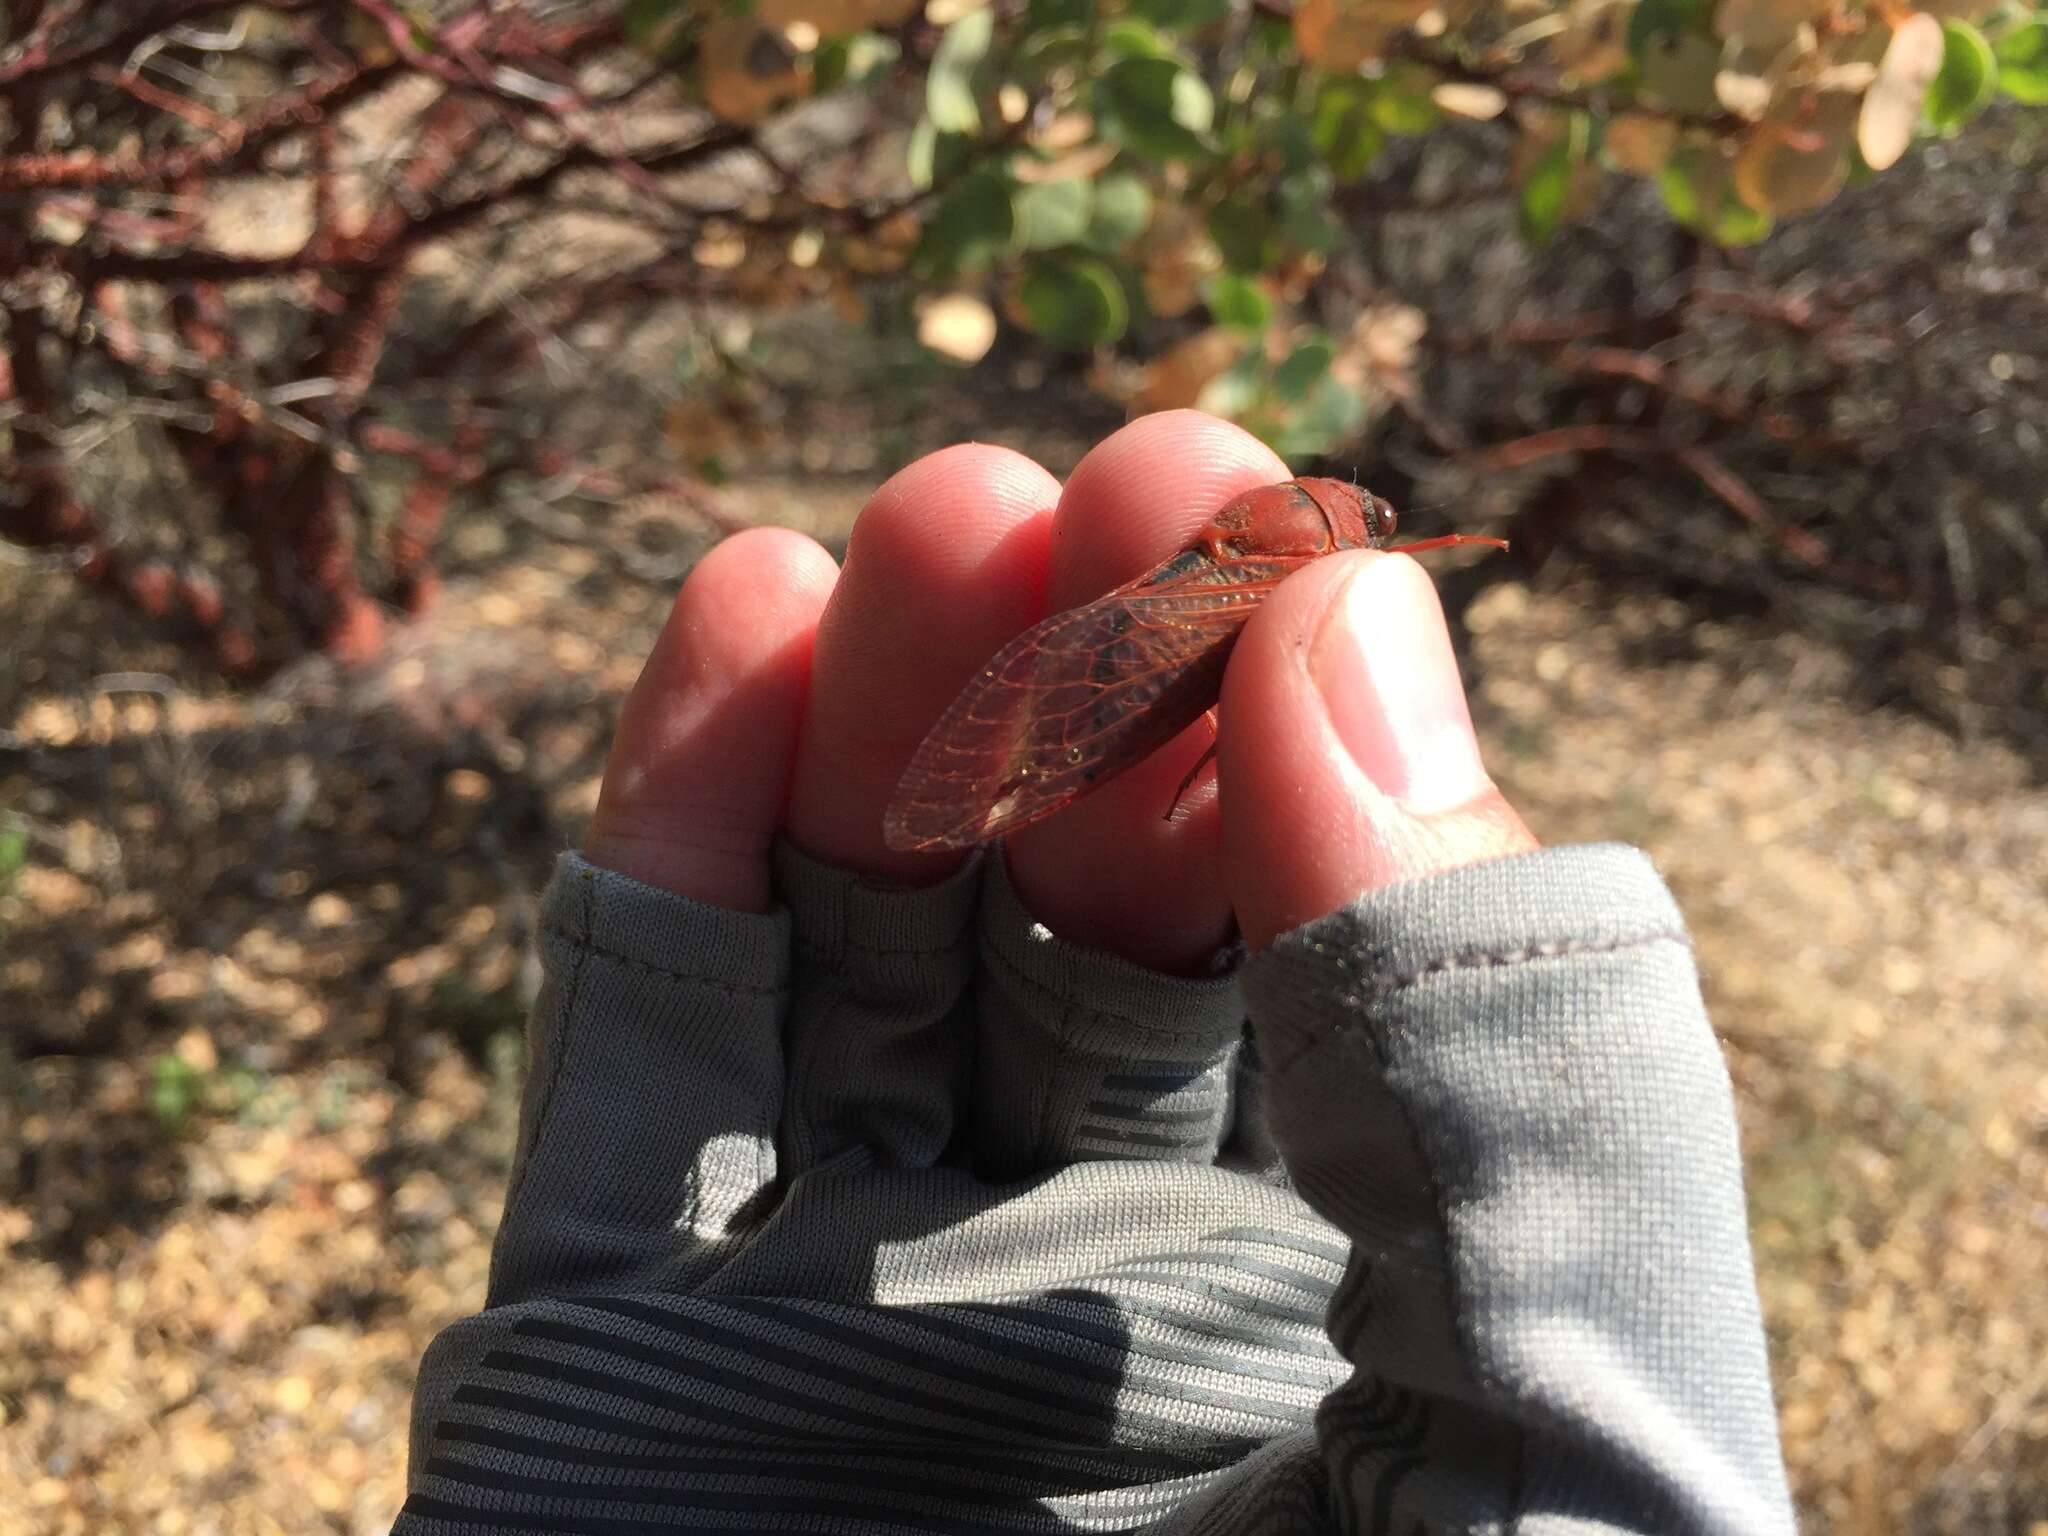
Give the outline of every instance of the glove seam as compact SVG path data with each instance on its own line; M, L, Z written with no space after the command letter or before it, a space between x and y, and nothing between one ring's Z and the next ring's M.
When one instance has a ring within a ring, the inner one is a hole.
M1354 999L1361 1002L1383 1002L1436 976L1469 970L1501 969L1541 960L1609 955L1671 942L1691 951L1691 937L1682 929L1666 929L1614 939L1563 940L1529 945L1509 950L1479 949L1453 952L1383 979L1367 979ZM1317 1036L1304 1042L1301 1048L1284 1059L1272 1059L1267 1065L1276 1073L1287 1072L1331 1037ZM1343 956L1337 956L1334 963L1339 971L1348 972L1353 968ZM1337 1035L1362 1026L1355 1023L1338 1027Z
M1385 1083L1430 1195L1444 1260L1440 1269L1457 1361L1468 1385L1481 1381L1469 1315L1469 1301L1457 1279L1449 1200L1412 1108L1394 1084L1386 1039L1369 1027L1361 1031L1381 1079ZM1509 1536L1522 1529L1523 1469L1527 1438L1518 1433L1515 1451L1515 1471L1509 1482L1503 1530ZM1390 987L1380 998L1402 990L1423 976L1461 967L1439 964L1413 972L1406 985ZM1433 1419L1434 1405L1455 1395L1444 1391L1424 1391L1425 1423ZM1367 1361L1353 1360L1356 1369L1347 1386L1372 1370ZM1288 1071L1314 1051L1307 1049L1289 1060ZM1353 1243L1353 1264L1361 1260L1357 1244ZM1469 957L1462 955L1445 957L1446 962ZM1337 1299L1333 1296L1330 1310L1334 1313Z
M973 925L971 920L949 936L931 945L900 948L882 948L843 938L838 945L827 945L801 935L794 936L793 942L796 947L821 960L829 960L836 955L852 953L879 958L899 958L944 955L958 948L967 937Z
M551 922L540 924L542 932L568 939L578 949L577 974L579 979L583 960L592 955L665 979L689 983L733 995L767 997L782 995L788 989L779 985L764 986L726 981L711 975L662 966L633 955L598 944L576 933L563 924Z
M580 935L561 923L543 923L540 930L568 940L574 956L557 1015L560 1022L548 1077L541 1090L524 1156L507 1191L505 1206L507 1217L522 1193L540 1149L569 1051L586 962L594 948ZM593 899L592 882L585 880L579 891L578 907L584 934L589 933L591 904Z
M1204 1048L1202 1057L1207 1058L1229 1043L1230 1036L1242 1030L1242 1020L1234 1017L1229 1024L1229 1033L1178 1031L1146 1023L1131 1013L1081 1005L1068 991L1036 979L993 944L982 945L983 956L1001 976L1050 1002L1061 1019L1058 1027L1040 1024L1056 1044L1064 1048L1076 1046L1074 1022L1080 1019L1093 1026L1117 1026L1143 1038L1147 1044L1180 1045L1198 1041Z

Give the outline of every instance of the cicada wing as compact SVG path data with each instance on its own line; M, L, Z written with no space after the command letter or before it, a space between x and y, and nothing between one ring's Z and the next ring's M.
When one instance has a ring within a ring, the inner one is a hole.
M989 841L1052 813L1165 744L1216 702L1229 652L1251 611L1285 572L1263 569L1249 579L1234 581L1204 560L1206 579L1161 590L1148 578L1081 607L1052 616L1008 644L970 681L914 754L885 816L884 840L897 850L962 848Z

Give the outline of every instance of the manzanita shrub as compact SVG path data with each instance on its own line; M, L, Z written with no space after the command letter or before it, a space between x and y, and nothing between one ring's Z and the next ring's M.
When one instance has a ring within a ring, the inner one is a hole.
M1919 137L1952 135L2000 95L2033 107L2048 104L2048 13L2006 0L1936 0L1925 9L1841 0L1130 0L977 4L967 0L761 0L717 6L636 0L630 22L641 46L672 62L711 109L738 123L763 123L808 95L863 92L877 111L906 113L906 175L927 196L912 217L823 253L866 274L902 269L929 292L921 305L928 344L970 362L994 341L997 315L1059 348L1112 348L1145 320L1203 313L1214 324L1119 380L1135 404L1194 404L1243 421L1290 454L1328 451L1356 433L1367 407L1366 379L1394 380L1415 339L1413 311L1376 309L1342 336L1300 324L1293 310L1347 234L1338 200L1370 173L1392 139L1429 134L1455 118L1499 121L1496 141L1524 239L1540 244L1590 208L1610 175L1647 179L1673 222L1718 247L1743 247L1896 163Z
M2048 365L2025 342L2043 330L2036 270L2011 251L2042 218L2023 194L1965 238L1975 269L1841 274L1799 293L1774 288L1762 240L2006 97L1996 130L2022 150L2048 122L2048 18L2012 0L1937 0L1927 9L1843 0L558 0L543 4L439 0L7 0L0 33L0 534L192 642L226 672L258 678L308 649L355 661L382 653L393 611L421 612L438 589L441 528L453 507L530 512L550 531L593 539L581 515L655 489L717 517L705 486L765 443L780 389L744 321L803 305L880 332L930 370L976 363L1003 335L1084 358L1087 379L1134 410L1196 405L1242 422L1295 460L1354 451L1388 422L1411 425L1443 460L1505 470L1551 458L1576 466L1549 505L1505 509L1522 558L1577 504L1621 505L1619 476L1653 464L1705 492L1779 557L1938 619L1942 592L2028 609L2011 559L1977 552L1954 519L1857 500L1858 529L1890 523L1889 545L1842 560L1813 530L1843 529L1843 471L1896 485L1895 462L1969 412L1975 465L1996 435L2025 460L2040 423L2011 405ZM1439 223L1435 243L1527 241L1535 268L1631 272L1639 251L1598 233L1621 177L1657 228L1665 274L1618 302L1505 305L1425 294L1361 252L1404 209ZM1479 422L1442 360L1485 376L1518 347L1556 382ZM1944 374L1917 309L1870 319L1888 286L1926 287L1988 355ZM1769 330L1768 352L1800 355L1731 381L1684 344L1728 316ZM1744 479L1743 444L1766 444L1765 474L1821 489L1787 516ZM1914 399L1892 412L1835 408L1873 375L1913 379ZM2023 553L2037 507L1987 508L1986 534ZM599 384L666 416L665 446L599 400ZM1416 167L1443 150L1471 183L1424 193ZM2010 502L2025 474L1961 477ZM1449 209L1481 206L1500 226L1472 235Z

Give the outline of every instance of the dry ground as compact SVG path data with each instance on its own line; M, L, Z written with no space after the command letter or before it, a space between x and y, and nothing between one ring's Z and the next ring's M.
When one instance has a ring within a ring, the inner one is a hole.
M532 891L592 804L608 720L667 599L595 551L485 524L460 526L449 598L376 677L346 684L313 665L256 699L227 696L40 570L0 567L11 654L0 674L0 811L27 840L0 915L0 1118L0 1533L383 1532L400 1500L410 1377L434 1330L479 1304L512 1131ZM1840 704L1852 658L1564 577L1486 594L1471 611L1481 722L1498 775L1547 839L1627 838L1651 849L1684 902L1741 1097L1754 1221L1789 1456L1809 1532L2048 1532L2048 981L2048 795L2013 753ZM833 532L859 501L857 485L822 481L735 487L739 506Z

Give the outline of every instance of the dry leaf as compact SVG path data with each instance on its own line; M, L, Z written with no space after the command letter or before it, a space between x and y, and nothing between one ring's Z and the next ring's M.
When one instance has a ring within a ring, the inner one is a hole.
M1321 69L1337 73L1355 71L1368 62L1383 57L1390 38L1431 9L1433 0L1303 0L1293 8L1293 30L1304 58Z
M1911 14L1895 29L1878 66L1877 76L1863 100L1856 130L1857 143L1867 164L1874 170L1886 170L1903 155L1920 120L1926 93L1943 60L1944 38L1941 23L1930 14Z
M1092 179L1116 157L1116 145L1100 141L1087 144L1049 160L1039 160L1020 154L1011 161L1011 174L1020 182L1037 184L1074 179Z
M1566 12L1567 25L1551 45L1551 54L1569 80L1591 84L1612 77L1628 64L1627 31L1633 0L1573 0Z
M727 415L708 399L700 396L679 400L669 407L666 417L666 434L671 444L685 457L694 460L717 457L731 447L734 441L732 423Z
M713 270L730 270L739 266L745 259L747 248L743 235L731 226L720 222L713 222L693 245L691 255L698 265Z
M1419 342L1427 330L1427 320L1421 309L1405 304L1386 304L1368 309L1354 324L1351 334L1363 357L1373 369L1386 372L1404 372L1412 366Z
M1499 89L1485 84L1447 81L1436 86L1431 93L1432 99L1439 108L1451 115L1484 121L1497 117L1507 106L1507 97Z
M1877 77L1877 65L1869 60L1833 64L1821 71L1814 79L1814 87L1817 91L1846 93L1859 96L1867 90Z
M1755 58L1776 54L1795 38L1801 28L1819 20L1832 8L1833 0L1720 0L1714 11L1714 29L1717 36L1740 44Z
M1211 327L1179 342L1144 368L1128 401L1149 412L1194 407L1205 387L1238 360L1250 342L1246 336L1222 327Z
M1222 267L1221 255L1197 214L1184 203L1164 201L1156 205L1153 220L1143 239L1141 280L1146 302L1154 314L1169 318L1184 314L1200 300L1207 281Z
M1634 174L1647 177L1655 175L1665 164L1677 142L1678 128L1669 119L1657 114L1626 112L1616 116L1609 125L1603 142L1606 153L1615 164Z
M1758 211L1777 218L1806 212L1825 204L1840 190L1848 174L1846 122L1832 133L1815 126L1794 128L1782 123L1761 124L1744 144L1733 165L1734 186L1745 204Z
M809 89L809 73L778 31L751 17L719 17L706 27L700 46L700 66L706 105L722 119L741 125L758 122Z
M1041 127L1033 130L1028 136L1028 142L1040 149L1054 153L1074 149L1091 141L1095 136L1095 125L1091 114L1079 111L1064 111L1054 116Z
M997 332L997 317L983 300L971 294L957 293L932 300L921 307L918 319L918 338L925 347L967 365L979 361L993 345Z
M1762 77L1721 69L1714 77L1715 95L1721 106L1731 113L1752 122L1760 120L1769 108L1773 94L1770 82Z

